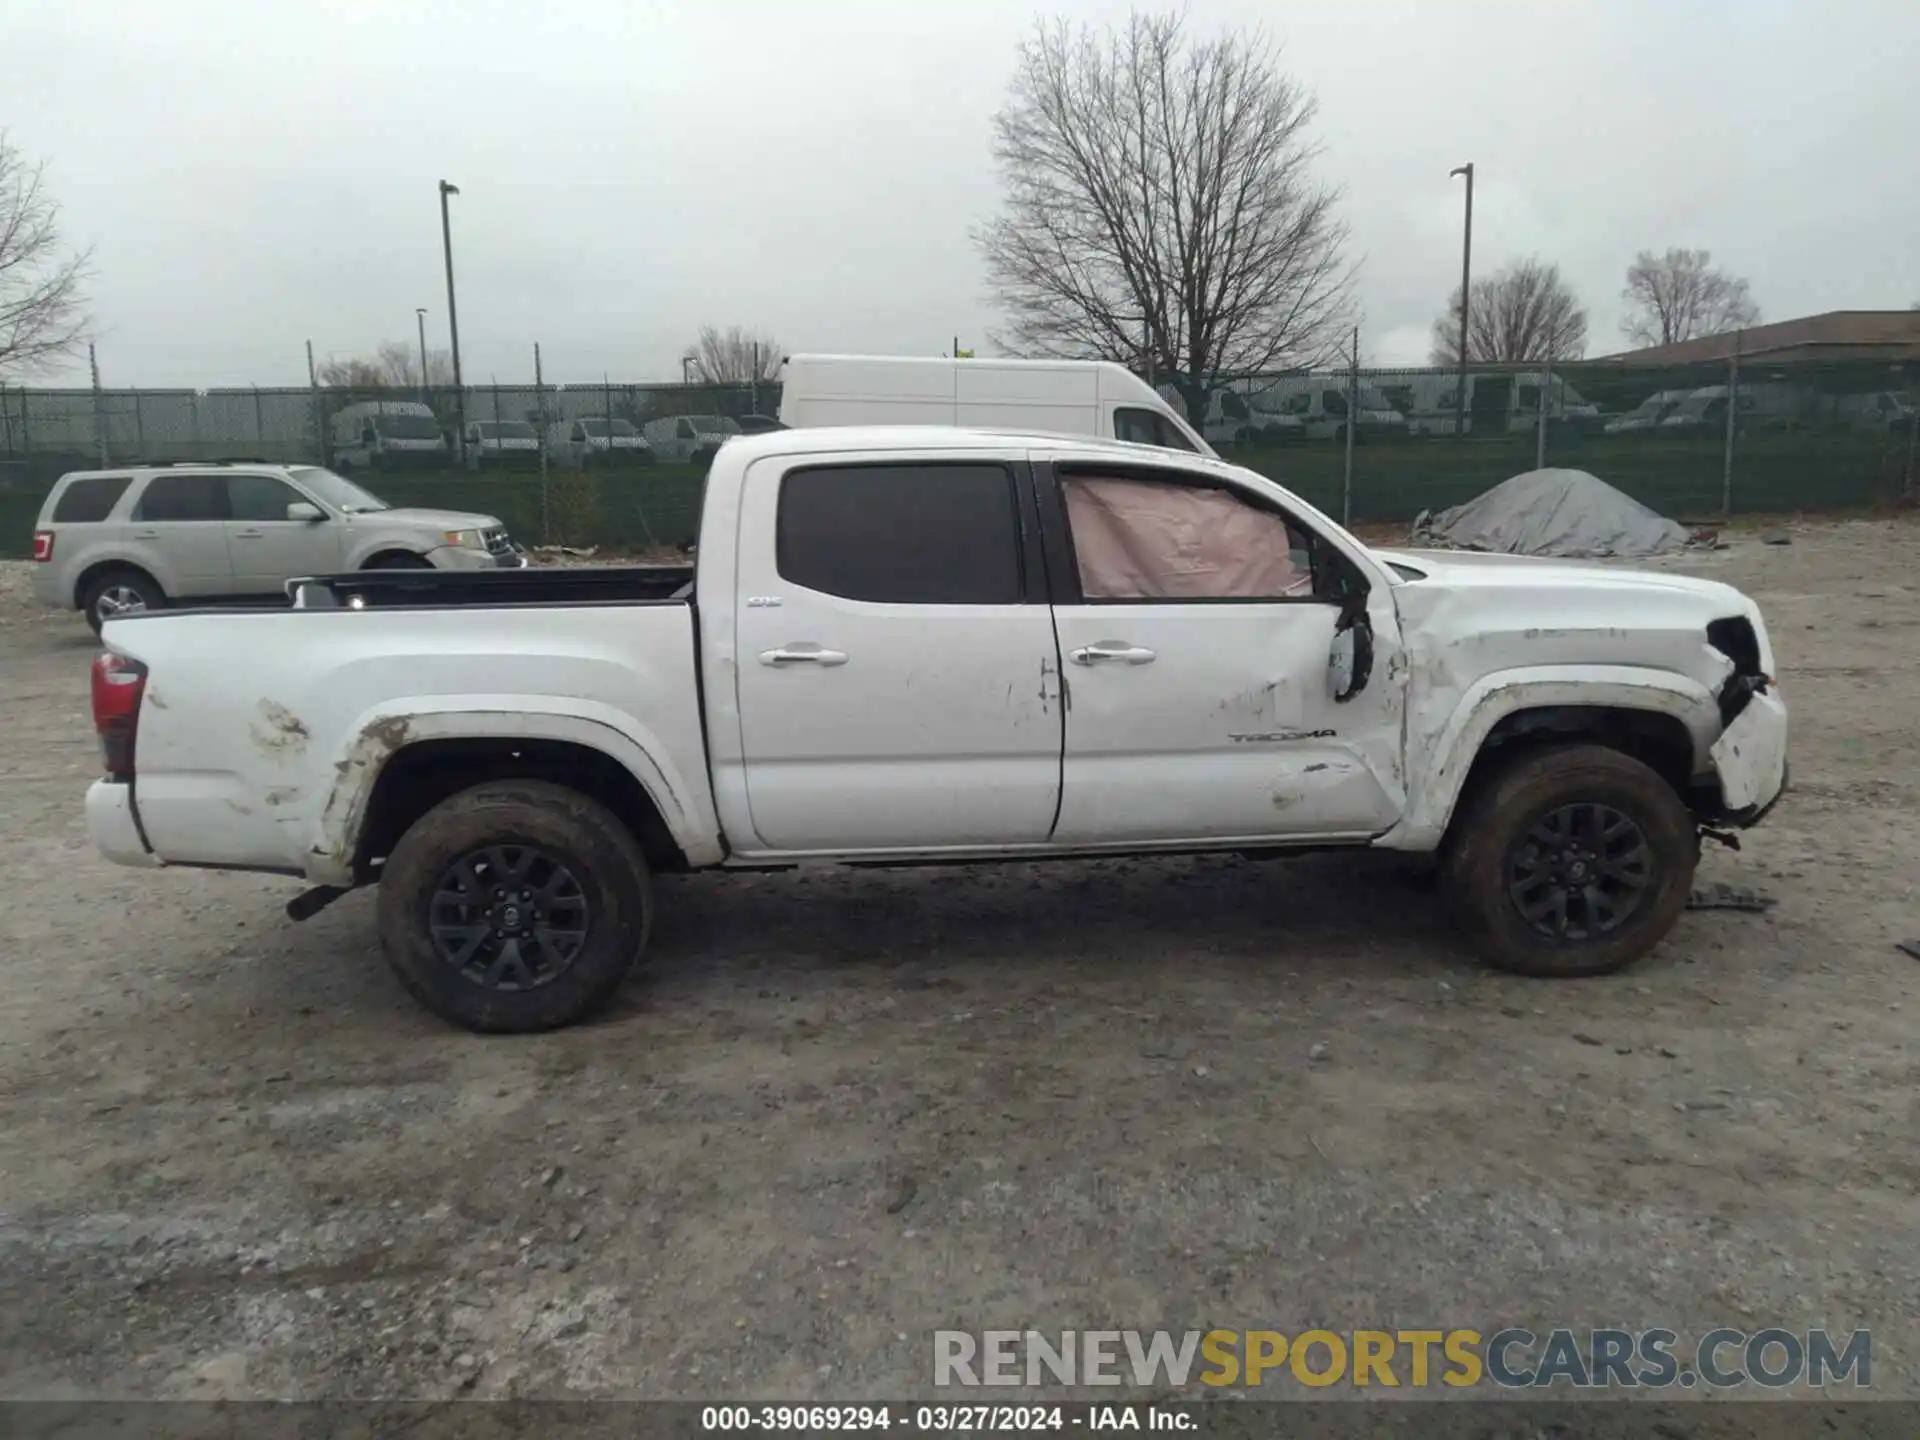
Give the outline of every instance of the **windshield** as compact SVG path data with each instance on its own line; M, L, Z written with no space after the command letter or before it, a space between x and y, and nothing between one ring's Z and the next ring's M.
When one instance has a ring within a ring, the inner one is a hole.
M742 434L739 424L730 417L714 416L695 416L689 418L696 432L703 434Z
M478 425L479 435L485 439L535 439L535 432L531 424L524 422L483 422Z
M1363 410L1391 410L1396 408L1383 392L1374 387L1363 385L1357 389L1358 407Z
M585 419L582 423L588 436L599 438L606 437L610 434L615 437L630 437L637 433L631 422L617 418L610 421L606 419Z
M287 473L327 504L344 512L360 512L381 511L389 508L385 502L346 479L324 468L309 466L291 467Z
M379 434L389 438L409 440L436 440L440 438L440 427L432 418L424 416L383 414L374 418L373 422Z

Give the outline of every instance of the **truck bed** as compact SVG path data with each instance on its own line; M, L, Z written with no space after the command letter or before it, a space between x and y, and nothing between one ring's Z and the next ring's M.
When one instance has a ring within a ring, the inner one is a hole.
M294 580L287 586L297 608L313 610L340 608L440 608L506 605L625 603L689 599L696 567L689 563L668 565L563 567L465 571L400 569L363 571Z

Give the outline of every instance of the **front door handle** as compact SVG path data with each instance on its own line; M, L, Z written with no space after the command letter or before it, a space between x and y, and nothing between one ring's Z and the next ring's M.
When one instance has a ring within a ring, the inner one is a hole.
M234 532L234 538L262 538L263 532L256 529L250 529Z
M812 642L803 642L761 652L759 657L762 664L777 667L799 663L805 663L831 667L845 664L849 658L846 653L824 648Z
M1153 662L1157 653L1151 649L1132 645L1122 641L1102 641L1071 651L1070 658L1077 664L1088 666L1101 663L1122 663L1130 665L1142 665Z

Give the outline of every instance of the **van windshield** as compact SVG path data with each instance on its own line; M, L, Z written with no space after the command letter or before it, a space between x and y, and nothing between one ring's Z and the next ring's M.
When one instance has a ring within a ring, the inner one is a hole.
M388 438L407 440L434 440L440 437L439 425L432 418L424 416L382 414L375 417L373 422L378 433Z
M524 422L510 422L483 422L478 425L478 432L483 439L535 439L535 432L531 424Z
M690 418L696 432L702 434L725 434L730 435L742 433L737 422L730 417L716 416L695 416Z
M617 418L610 421L606 419L589 419L582 422L586 435L601 439L610 435L617 437L629 437L637 433L631 422Z

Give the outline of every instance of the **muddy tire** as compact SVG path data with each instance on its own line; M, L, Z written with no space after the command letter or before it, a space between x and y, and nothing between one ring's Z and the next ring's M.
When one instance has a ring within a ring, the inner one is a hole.
M156 582L142 571L126 568L107 571L90 580L81 601L81 607L88 624L96 635L100 634L105 620L116 615L138 613L164 608L166 602L164 593Z
M386 956L405 989L434 1014L478 1033L543 1032L579 1021L607 1003L643 953L652 921L650 876L643 852L626 826L597 801L561 785L510 779L476 786L437 804L402 836L382 869L377 906L379 932Z
M1669 932L1686 905L1698 856L1698 837L1692 816L1670 784L1651 768L1626 754L1597 745L1568 745L1524 753L1475 788L1450 828L1440 870L1443 893L1471 944L1489 964L1512 973L1545 978L1576 978L1615 972L1643 956Z

